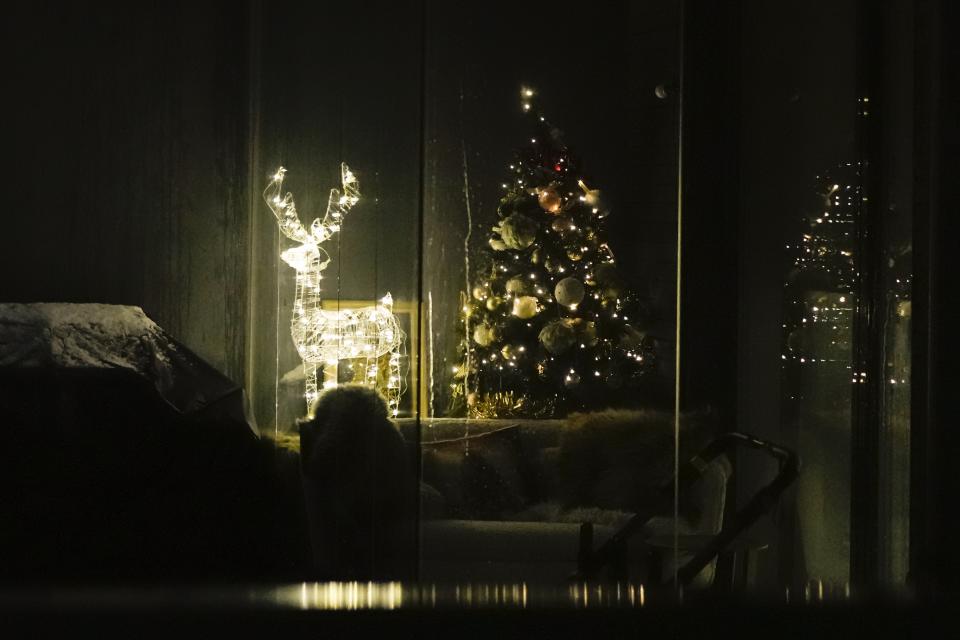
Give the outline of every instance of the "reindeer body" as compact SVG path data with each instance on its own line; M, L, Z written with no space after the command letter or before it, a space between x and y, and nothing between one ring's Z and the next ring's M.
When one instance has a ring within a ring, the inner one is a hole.
M305 398L309 409L318 394L318 367L324 366L324 387L336 386L340 360L359 360L363 367L362 383L383 391L392 415L397 416L402 381L400 374L400 355L404 334L392 310L392 298L389 293L377 305L355 309L327 310L322 308L322 273L328 266L331 258L321 245L340 230L343 217L360 200L358 181L346 164L341 164L342 193L337 188L331 189L325 216L314 220L309 229L304 227L298 216L292 194L281 195L285 169L280 167L263 193L264 199L277 219L280 232L299 244L283 252L280 257L296 271L296 287L291 329L292 338L303 363L306 381ZM381 382L379 359L388 354L385 382Z

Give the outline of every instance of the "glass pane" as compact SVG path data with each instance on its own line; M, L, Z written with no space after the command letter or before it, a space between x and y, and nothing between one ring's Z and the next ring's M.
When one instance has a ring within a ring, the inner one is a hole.
M905 89L914 87L914 7L905 1L887 5L881 15L884 32L887 36L886 53L881 62L884 69L880 100L881 131L888 148L879 162L882 189L879 194L880 235L878 315L882 319L880 355L883 391L880 400L879 480L878 495L879 583L885 586L901 586L907 583L910 543L910 503L911 363L914 190L914 93Z
M658 490L672 478L674 462L673 381L675 330L679 5L674 2L622 2L580 8L577 23L604 27L578 29L575 57L556 41L570 31L569 16L522 4L432 5L427 15L424 195L425 419L422 428L421 578L429 582L528 582L563 587L582 557L584 563L636 514L648 527L629 538L628 549L612 551L587 577L661 581L669 570L674 526L672 492L660 503ZM638 542L655 534L660 565L652 568ZM519 35L517 24L535 25L535 35ZM531 36L541 54L529 55ZM594 526L589 540L583 524Z
M800 476L785 494L752 525L735 560L740 580L755 588L801 598L808 580L842 591L850 576L850 539L853 345L857 303L857 247L863 190L857 134L856 2L808 2L789 5L747 2L741 10L740 61L741 105L738 139L740 155L738 387L737 429L798 453L803 464ZM745 450L738 455L735 506L740 507L781 471L775 460Z
M313 577L379 579L412 576L415 568L415 460L404 461L416 438L416 430L405 424L406 449L396 456L385 420L417 416L418 296L420 217L420 55L413 34L419 29L419 13L403 7L354 3L332 6L283 3L265 8L262 18L254 175L259 176L264 193L252 222L252 327L249 382L254 410L260 429L301 452L307 519L313 552ZM353 383L372 389L386 402L387 416L376 417L376 396L327 395L307 427L310 435L298 438L298 422L321 392ZM341 25L362 25L364 38L377 43L377 47L355 47L357 32ZM329 25L320 32L299 27L304 24Z
M903 4L877 9L852 2L805 2L787 7L759 2L745 3L741 17L740 226L738 422L741 428L797 452L804 465L798 479L777 505L755 524L750 534L763 550L750 556L748 586L799 600L848 595L851 589L879 580L901 585L906 575L909 509L909 425L911 168L911 42L901 21L910 14ZM776 474L777 468L745 457L738 461L738 504Z

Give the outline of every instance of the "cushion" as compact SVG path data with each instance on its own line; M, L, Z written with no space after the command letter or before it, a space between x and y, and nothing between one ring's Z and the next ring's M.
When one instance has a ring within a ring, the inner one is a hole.
M674 466L674 422L673 413L649 410L607 410L588 414L575 414L569 418L567 427L561 437L559 461L560 481L559 498L565 508L581 506L633 512L655 510L659 502L660 489L672 478ZM680 459L688 459L707 442L710 432L708 414L685 414L680 418Z
M475 436L422 443L422 457L423 481L435 488L446 502L446 516L451 518L498 519L507 513L519 510L526 503L526 493L520 469L520 455L519 426L515 425Z

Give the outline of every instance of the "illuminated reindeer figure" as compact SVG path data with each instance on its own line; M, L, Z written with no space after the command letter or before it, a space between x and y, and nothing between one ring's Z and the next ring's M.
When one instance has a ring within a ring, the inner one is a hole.
M344 216L359 201L360 195L357 178L345 164L341 164L342 193L337 188L331 189L324 219L315 218L308 230L301 224L291 192L281 195L285 169L279 168L264 191L263 197L276 218L281 232L299 245L285 250L280 257L296 271L296 290L291 327L292 337L303 363L306 382L305 398L309 409L318 392L318 365L324 364L324 388L336 386L340 359L363 360L362 383L376 388L380 377L379 358L389 353L386 381L383 385L389 408L393 416L397 415L401 392L400 355L404 334L392 310L393 301L389 292L374 306L345 310L323 310L320 281L332 258L321 245L340 230Z

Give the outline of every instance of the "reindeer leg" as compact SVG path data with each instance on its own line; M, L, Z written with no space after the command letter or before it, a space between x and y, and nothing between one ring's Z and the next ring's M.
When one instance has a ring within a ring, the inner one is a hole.
M391 417L397 417L399 413L399 402L401 391L400 355L399 346L392 349L389 353L389 358L387 384L387 397L388 409Z
M310 412L313 402L318 397L317 367L316 363L304 361L303 365L305 376L305 397L308 413Z

